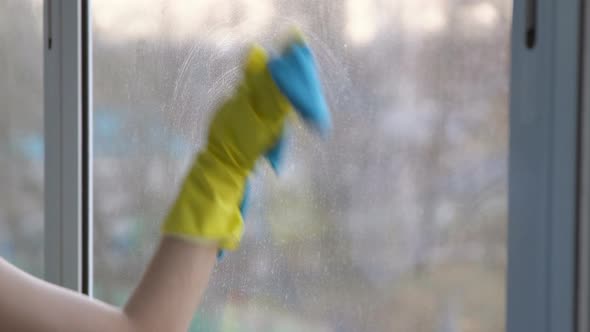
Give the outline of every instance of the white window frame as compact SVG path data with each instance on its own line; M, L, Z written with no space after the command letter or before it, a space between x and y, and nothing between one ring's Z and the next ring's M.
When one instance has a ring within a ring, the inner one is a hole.
M510 119L508 282L506 331L567 332L588 331L588 323L576 312L588 313L587 295L590 264L583 263L589 259L588 251L590 204L580 204L579 197L588 197L590 190L590 175L580 171L580 165L590 165L590 116L581 118L582 101L580 97L581 75L582 0L514 0L513 11ZM44 14L45 147L45 273L48 281L91 295L92 277L92 48L90 16L90 0L46 0ZM586 66L585 78L590 77L590 69ZM576 297L578 286L584 296ZM581 131L587 136L583 145ZM584 110L590 105L584 98ZM585 185L577 186L583 178ZM577 238L578 226L582 231Z
M586 332L590 331L590 89L590 5L584 5L583 12L582 56L581 101L581 115L580 119L581 123L580 172L581 177L579 191L579 224L578 241L579 245L578 260L578 276L577 285L578 289L577 312L577 316L578 332Z
M50 282L91 295L92 285L92 100L91 72L92 62L89 0L46 0L44 4L44 76L45 168L45 278Z
M578 223L579 139L578 120L580 113L579 91L580 76L581 0L515 0L513 16L510 121L508 270L507 305L507 332L533 331L540 332L573 332L576 328L576 275L578 251L576 237Z

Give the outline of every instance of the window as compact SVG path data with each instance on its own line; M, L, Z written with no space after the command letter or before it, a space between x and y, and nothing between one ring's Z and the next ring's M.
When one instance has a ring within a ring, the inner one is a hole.
M0 2L0 171L0 255L28 272L38 276L43 276L43 197L44 191L43 154L43 132L42 19L42 5L40 1L12 1Z
M240 74L238 65L250 40L270 47L292 23L303 28L315 52L335 122L335 134L325 143L295 125L289 158L283 174L278 178L261 162L255 175L253 202L242 247L218 265L200 312L195 316L192 331L455 331L492 332L504 330L506 256L509 39L512 5L508 0L454 2L441 0L243 1L97 1L92 4L94 24L94 296L120 306L137 282L156 243L159 225L195 152L202 144L209 114L218 100L228 93Z

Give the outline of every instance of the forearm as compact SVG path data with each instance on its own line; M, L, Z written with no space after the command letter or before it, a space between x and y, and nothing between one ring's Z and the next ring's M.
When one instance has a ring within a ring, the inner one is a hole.
M131 325L128 319L119 309L89 298L64 288L59 287L27 274L19 270L0 258L0 331L86 331L90 332L109 331L131 331Z
M0 331L74 331L95 332L110 331L114 332L155 331L186 331L203 292L207 286L208 280L216 260L216 249L197 245L174 238L164 238L156 252L138 287L123 310L63 288L51 284L22 272L0 258Z
M124 311L138 331L186 331L189 325L203 293L207 286L210 275L216 262L217 247L203 246L180 239L165 236L147 269L140 283L125 307Z

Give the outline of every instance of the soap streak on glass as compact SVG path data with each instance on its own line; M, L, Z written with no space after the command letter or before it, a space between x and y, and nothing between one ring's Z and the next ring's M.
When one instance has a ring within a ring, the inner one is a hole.
M210 114L241 77L240 66L248 46L255 41L277 53L290 26L300 26L314 51L334 121L334 132L325 142L296 123L291 124L287 155L281 175L277 177L264 162L259 163L253 177L253 194L242 247L219 262L200 310L196 314L190 331L357 331L498 332L504 330L506 256L509 39L512 5L509 0L456 1L446 0L343 0L339 1L285 0L122 1L106 0L93 2L95 48L94 53L95 296L121 306L138 280L157 242L159 225L196 151L203 145Z

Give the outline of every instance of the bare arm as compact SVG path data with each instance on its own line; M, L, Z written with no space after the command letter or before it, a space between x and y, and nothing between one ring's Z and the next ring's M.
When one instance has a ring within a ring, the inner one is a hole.
M186 331L203 294L216 261L217 248L197 245L184 240L165 236L158 249L140 283L125 307L124 311L135 327L139 327L139 331Z
M66 289L51 284L22 272L0 258L0 331L79 331L83 332L122 331L186 331L202 294L206 287L216 259L216 248L201 246L178 239L164 237L138 287L123 310L114 307Z

